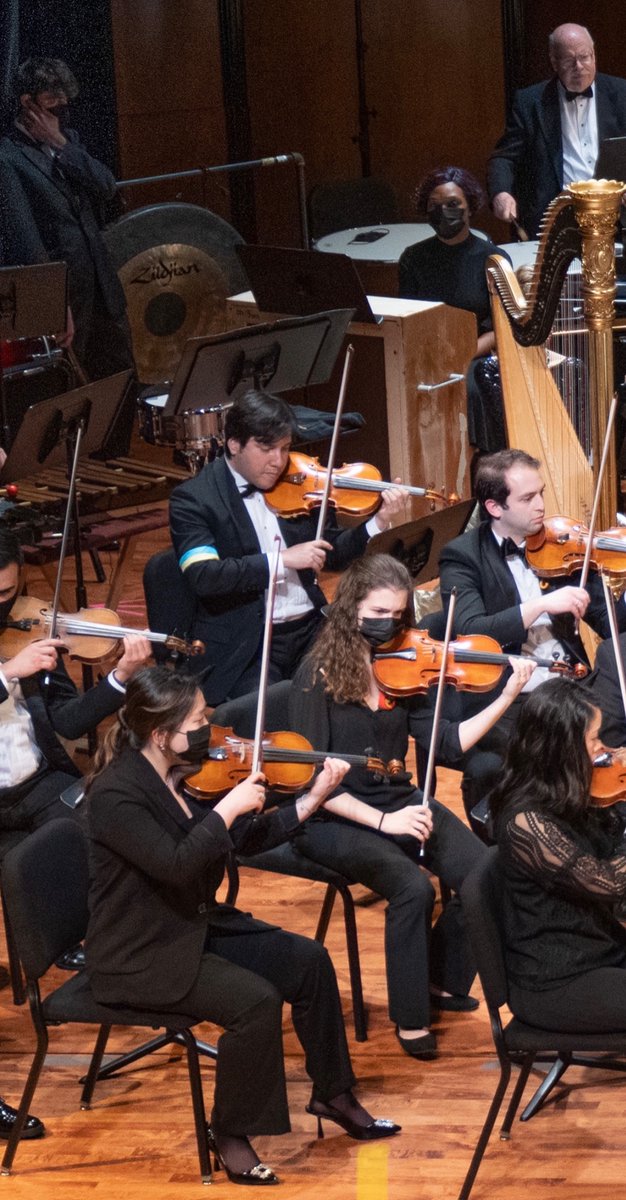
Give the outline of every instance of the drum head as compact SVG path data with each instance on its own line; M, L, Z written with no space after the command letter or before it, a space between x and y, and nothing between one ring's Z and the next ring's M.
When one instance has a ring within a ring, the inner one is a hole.
M126 295L136 364L140 379L146 383L158 383L172 378L187 338L221 332L226 329L226 297L248 286L234 247L244 240L227 222L202 207L187 204L167 203L148 206L130 213L108 228L105 238Z

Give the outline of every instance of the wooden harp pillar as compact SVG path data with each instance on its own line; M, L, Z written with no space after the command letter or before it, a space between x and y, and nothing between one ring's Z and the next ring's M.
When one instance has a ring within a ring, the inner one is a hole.
M582 241L582 270L585 323L589 331L589 381L591 402L591 427L594 478L599 467L614 387L612 324L614 316L616 286L614 242L624 183L604 180L591 180L573 183L564 189L567 196L571 198ZM599 529L613 527L619 486L614 438L612 438L599 502L598 519Z

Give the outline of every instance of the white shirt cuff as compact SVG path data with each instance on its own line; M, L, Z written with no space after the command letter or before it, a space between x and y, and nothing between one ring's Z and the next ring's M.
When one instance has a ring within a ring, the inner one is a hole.
M369 538L373 537L386 530L382 530L380 529L376 520L376 516L372 516L366 524L366 531Z
M117 677L113 669L107 676L107 680L112 687L120 693L125 694L126 690L126 685L121 682Z

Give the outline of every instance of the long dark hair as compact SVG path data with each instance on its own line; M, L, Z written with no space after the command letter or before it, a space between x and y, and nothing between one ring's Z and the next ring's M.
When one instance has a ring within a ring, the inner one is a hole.
M117 712L117 722L107 733L95 757L93 770L88 780L88 786L126 748L140 750L148 743L151 733L158 729L167 734L173 734L194 706L198 691L198 682L196 677L158 666L144 668L137 672L129 682L126 690L125 705Z
M536 807L577 824L588 807L592 765L585 743L585 735L597 709L575 681L561 678L549 680L541 684L530 694L523 707L513 736L508 747L503 774L490 799L492 815L497 820L505 809L511 811L530 801Z
M328 611L327 619L306 660L311 669L311 678L315 679L318 672L323 673L326 691L339 703L360 702L368 692L370 681L367 664L363 651L363 639L358 628L357 608L371 591L381 588L404 590L411 596L412 580L406 567L390 555L381 554L362 557L353 562L341 577L333 602ZM409 599L405 614L406 623L410 625L412 616Z

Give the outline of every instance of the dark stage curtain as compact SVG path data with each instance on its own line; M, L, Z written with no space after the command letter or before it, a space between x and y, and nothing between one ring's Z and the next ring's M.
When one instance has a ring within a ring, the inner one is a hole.
M12 104L10 100L10 87L13 74L18 64L19 42L19 0L2 0L0 7L0 127L2 131L9 124L12 116Z

